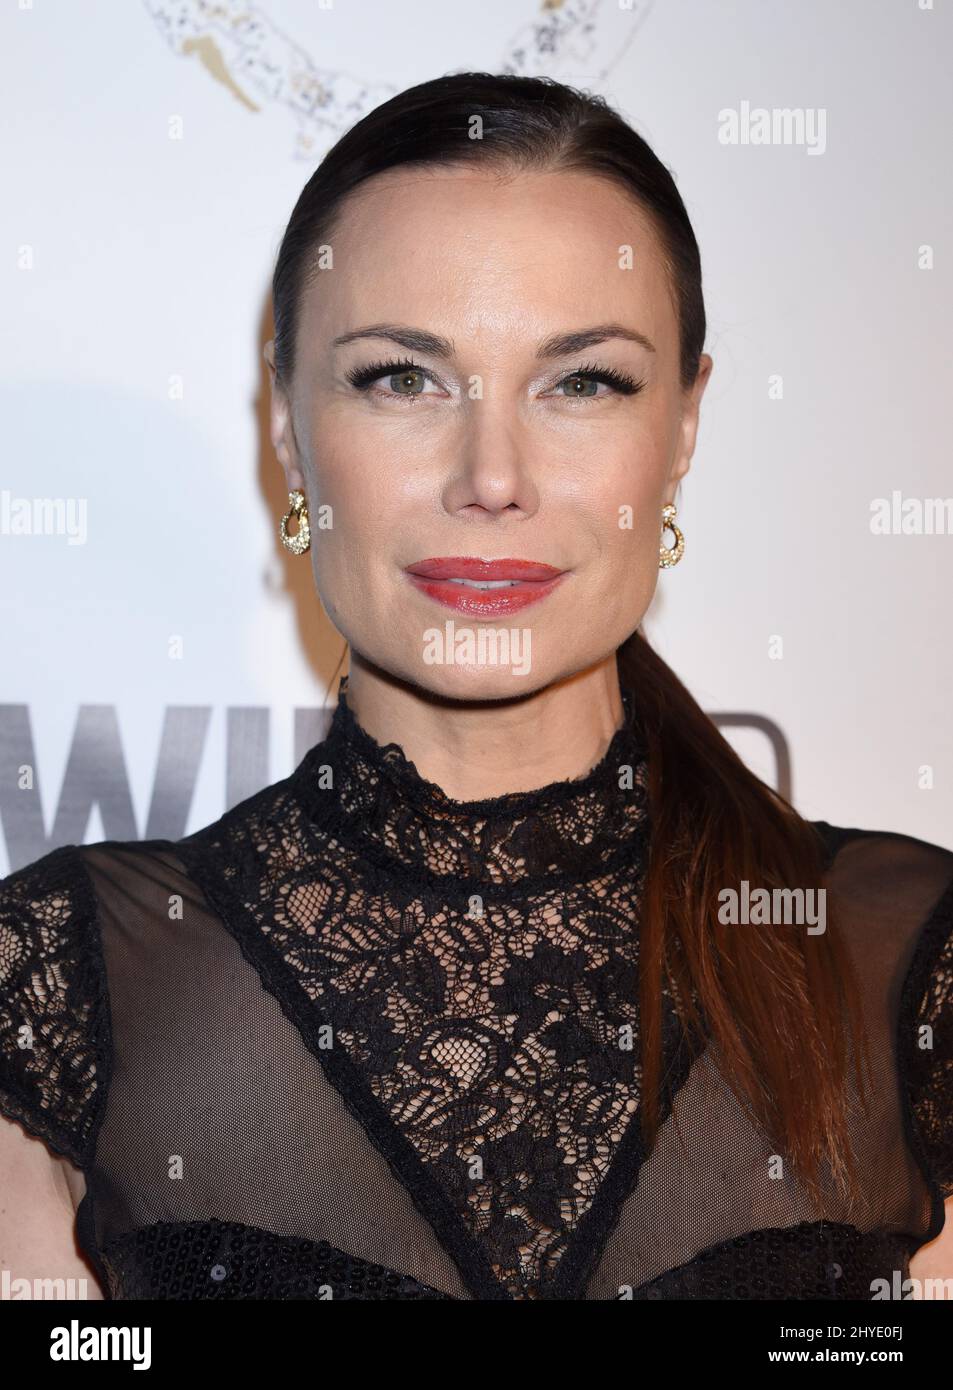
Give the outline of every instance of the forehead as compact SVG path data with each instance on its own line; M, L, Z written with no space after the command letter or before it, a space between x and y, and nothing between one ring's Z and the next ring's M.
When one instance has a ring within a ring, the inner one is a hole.
M500 342L509 336L520 341L620 318L654 340L660 353L675 347L678 332L659 240L650 220L631 196L610 180L578 171L501 173L489 169L397 168L365 182L345 200L331 235L333 270L320 272L305 293L301 316L302 343L319 352L334 335L373 322L401 322L460 338Z

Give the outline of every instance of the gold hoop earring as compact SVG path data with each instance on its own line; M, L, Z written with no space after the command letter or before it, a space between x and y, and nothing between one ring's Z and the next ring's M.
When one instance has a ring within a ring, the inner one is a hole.
M296 490L289 493L290 510L281 518L280 527L281 540L286 549L298 556L308 550L310 543L310 529L305 496L302 491ZM298 519L298 530L293 536L288 534L287 525L293 515Z
M670 567L678 563L684 552L684 537L682 532L674 523L674 519L677 514L675 504L669 503L662 508L662 530L669 529L674 534L675 542L671 549L661 542L659 549L659 568L665 568Z

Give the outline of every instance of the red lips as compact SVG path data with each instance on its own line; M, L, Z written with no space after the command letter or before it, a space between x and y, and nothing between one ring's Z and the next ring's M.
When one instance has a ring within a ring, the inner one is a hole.
M475 557L434 557L407 566L405 571L414 587L438 602L457 611L484 618L507 615L518 611L550 594L568 572L547 564L515 558L486 560ZM456 579L483 581L515 581L504 587L483 590L452 582Z
M419 561L407 567L408 572L423 577L434 579L463 578L478 580L501 580L544 581L555 577L563 572L550 565L521 559L507 559L485 560L475 557L441 557Z

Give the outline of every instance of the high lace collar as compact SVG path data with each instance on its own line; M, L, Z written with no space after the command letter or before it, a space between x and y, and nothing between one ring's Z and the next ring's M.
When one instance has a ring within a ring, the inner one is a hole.
M556 781L536 789L469 801L452 800L438 785L423 778L398 743L379 744L358 722L347 701L347 681L344 677L326 738L308 752L294 775L297 794L311 818L332 834L342 847L405 881L445 884L448 878L474 884L520 884L523 889L577 882L595 877L644 850L648 826L647 754L631 691L621 688L625 717L596 766L579 778Z

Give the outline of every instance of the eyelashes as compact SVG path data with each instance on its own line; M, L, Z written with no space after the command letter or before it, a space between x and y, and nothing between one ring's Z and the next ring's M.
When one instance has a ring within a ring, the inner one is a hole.
M590 364L575 369L561 379L557 386L568 380L580 379L600 382L609 386L619 394L628 396L636 394L643 389L646 383L643 379L636 380L628 374L614 369L600 367L596 364ZM577 397L582 400L587 397Z
M344 374L354 387L359 390L366 390L379 378L384 375L398 375L408 372L418 372L429 377L429 373L419 364L408 359L386 361L382 360L364 367L351 369Z
M377 361L366 366L348 370L345 374L347 379L357 390L366 392L382 376L397 376L410 373L418 374L431 382L435 380L431 372L420 364L408 358ZM641 379L637 380L625 373L590 362L565 374L556 385L557 389L568 381L594 382L609 386L614 394L632 396L642 390L646 383ZM411 403L423 392L386 392L382 393ZM569 393L564 399L589 400L600 400L606 397L575 395Z

